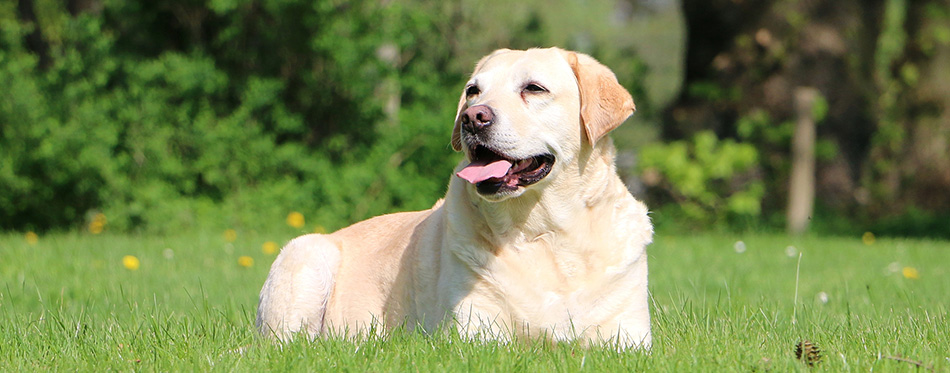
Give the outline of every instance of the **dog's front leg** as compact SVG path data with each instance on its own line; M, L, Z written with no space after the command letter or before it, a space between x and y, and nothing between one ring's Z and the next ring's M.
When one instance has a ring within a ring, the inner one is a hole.
M296 333L305 333L312 339L324 332L324 318L340 261L340 249L324 235L312 234L296 238L286 245L274 262L267 279L261 291L256 324L263 335L283 340L292 339Z

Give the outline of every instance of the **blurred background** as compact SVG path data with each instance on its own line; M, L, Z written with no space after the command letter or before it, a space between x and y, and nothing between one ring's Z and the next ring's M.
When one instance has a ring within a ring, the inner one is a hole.
M647 201L658 229L673 232L708 230L808 231L819 234L850 234L872 231L879 235L950 237L950 0L810 0L788 1L696 0L352 1L290 0L5 0L0 3L0 229L11 231L84 230L167 233L185 229L267 229L293 217L308 229L326 232L381 213L427 208L443 195L453 167L462 158L448 146L458 96L477 59L497 48L561 47L588 53L610 67L634 97L639 111L613 134L622 176L634 194Z

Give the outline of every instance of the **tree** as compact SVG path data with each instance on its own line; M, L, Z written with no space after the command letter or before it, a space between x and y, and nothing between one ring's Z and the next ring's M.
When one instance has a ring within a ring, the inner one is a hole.
M866 175L872 199L869 203L871 209L880 214L886 214L896 206L900 209L911 207L934 211L950 211L950 152L947 147L950 142L950 1L944 0L904 1L893 1L890 21L891 35L882 35L882 47L891 48L879 61L877 81L880 92L877 110L880 116L872 144Z
M950 199L944 191L939 197L933 191L950 189L950 164L947 160L949 88L947 43L950 39L948 1L858 0L824 1L682 1L687 28L686 74L679 98L665 111L663 135L666 139L686 138L703 129L713 129L718 136L754 143L761 154L761 175L769 187L763 203L767 210L777 212L785 207L790 152L789 148L794 118L794 92L801 87L817 88L821 99L813 114L818 121L818 141L817 198L825 209L872 218L903 212L912 207L935 211L950 210ZM913 176L912 170L929 169L927 176ZM907 34L905 44L899 34Z

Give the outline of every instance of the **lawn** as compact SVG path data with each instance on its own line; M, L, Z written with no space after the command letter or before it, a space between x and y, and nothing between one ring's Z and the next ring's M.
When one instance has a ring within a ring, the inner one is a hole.
M230 370L479 371L663 370L668 371L799 371L813 369L795 358L795 344L806 339L822 350L816 370L918 370L917 364L938 371L950 371L950 331L947 327L950 290L950 242L862 237L787 237L779 235L660 234L649 248L650 260L654 346L650 353L625 353L524 341L509 344L465 342L451 335L430 336L400 331L387 338L353 342L336 339L276 345L257 339L253 325L257 296L274 255L266 242L283 243L295 234L287 231L271 234L256 232L191 232L170 236L127 235L106 233L66 233L29 237L23 234L0 234L0 370L138 370L155 371Z

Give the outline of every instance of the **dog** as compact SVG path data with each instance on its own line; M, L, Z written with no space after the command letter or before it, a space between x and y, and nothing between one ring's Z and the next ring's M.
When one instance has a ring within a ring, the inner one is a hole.
M632 197L615 171L615 148L607 133L625 121L636 109L631 95L620 85L612 71L588 55L555 48L520 50L501 49L481 58L462 93L451 137L452 148L465 154L450 181L446 195L428 210L385 215L365 220L330 234L308 234L290 241L275 260L260 294L256 324L263 335L284 341L300 334L313 338L329 335L357 336L398 327L421 328L427 333L454 328L464 337L507 341L522 337L575 342L584 346L609 345L621 348L649 348L652 342L648 302L646 246L652 241L653 230L645 204Z

